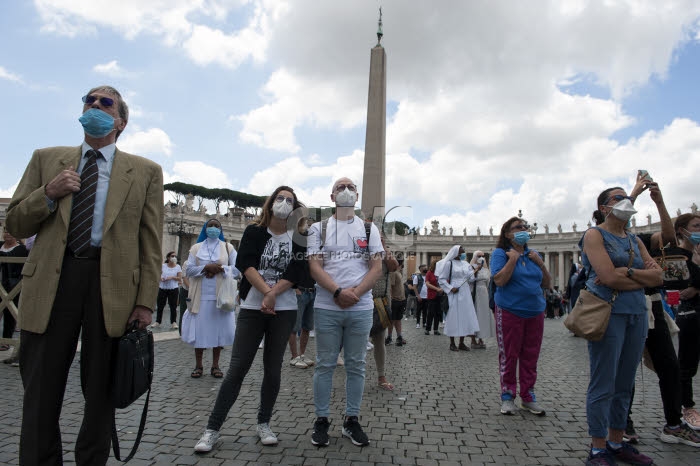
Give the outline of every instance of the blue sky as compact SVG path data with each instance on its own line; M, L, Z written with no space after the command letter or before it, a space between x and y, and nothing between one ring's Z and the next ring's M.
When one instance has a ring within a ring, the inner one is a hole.
M587 223L599 191L618 182L629 188L637 169L646 168L661 184L670 211L685 210L699 199L695 174L700 166L700 92L696 83L700 65L700 4L695 1L537 1L524 4L509 1L437 2L382 1L387 58L387 205L412 205L412 215L401 215L411 225L428 225L433 218L457 231L495 228L521 208L530 221L567 228ZM118 146L162 164L166 180L225 187L265 195L281 183L293 186L308 205L326 204L333 179L346 174L361 183L370 48L376 44L377 1L331 2L254 0L120 0L40 0L4 3L0 20L0 98L4 105L0 117L0 197L10 197L34 149L54 145L78 145L83 139L78 119L82 95L95 84L110 84L121 90L133 113ZM639 200L638 223L657 216L648 197Z

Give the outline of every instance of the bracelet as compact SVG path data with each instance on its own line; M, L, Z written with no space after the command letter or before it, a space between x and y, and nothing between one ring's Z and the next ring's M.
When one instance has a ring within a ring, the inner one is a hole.
M340 287L338 287L333 294L334 299L335 298L339 298L338 297L342 291L342 288Z

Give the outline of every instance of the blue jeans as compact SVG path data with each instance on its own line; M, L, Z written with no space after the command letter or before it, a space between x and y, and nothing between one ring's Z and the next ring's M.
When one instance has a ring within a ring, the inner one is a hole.
M303 329L309 331L314 330L314 309L315 291L302 291L300 295L296 295L297 301L297 315L296 322L291 333L298 334Z
M314 323L316 331L316 363L313 382L314 386L314 395L315 413L317 417L329 417L333 374L337 364L337 359L342 345L344 352L346 379L346 416L358 416L364 389L367 339L372 325L372 309L357 311L339 311L314 308Z
M590 380L588 388L586 406L589 435L600 438L607 438L609 429L624 430L626 426L627 414L632 394L637 368L640 363L648 328L647 315L645 313L636 315L624 314L612 314L605 334L602 340L588 343L590 370Z

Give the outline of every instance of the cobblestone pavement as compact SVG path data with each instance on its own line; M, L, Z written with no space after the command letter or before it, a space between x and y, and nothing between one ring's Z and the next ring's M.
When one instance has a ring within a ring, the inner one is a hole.
M331 411L331 444L325 448L315 448L309 440L313 420L312 369L290 368L287 353L282 375L282 387L271 424L281 443L267 448L258 442L254 432L262 372L262 357L260 351L222 430L222 437L213 453L195 456L192 448L202 433L221 381L208 375L211 353L205 356L205 376L197 380L188 376L194 366L194 350L177 339L177 332L157 331L155 378L147 426L138 454L131 464L274 465L406 464L427 465L485 464L552 465L582 464L587 454L588 440L584 405L588 374L585 340L571 337L558 320L546 320L537 387L538 399L547 409L546 417L537 417L525 411L508 417L500 415L496 341L487 341L488 349L465 352L449 352L447 336L425 336L412 320L404 321L406 347L387 346L387 376L397 387L392 393L378 388L373 358L368 354L367 375L361 419L372 445L360 449L340 434L344 404L344 371L341 367L335 374ZM638 448L655 459L658 465L691 465L700 463L700 450L688 446L664 444L657 439L663 420L656 375L639 369L633 417L642 441ZM18 368L0 363L0 385L3 395L0 410L0 464L17 464L22 398ZM82 398L79 385L78 356L72 368L61 420L66 463L74 462L73 449L82 416ZM142 400L117 414L123 453L135 436L142 407ZM222 353L222 370L227 369L230 348ZM314 339L307 353L313 354ZM109 464L120 464L111 458Z

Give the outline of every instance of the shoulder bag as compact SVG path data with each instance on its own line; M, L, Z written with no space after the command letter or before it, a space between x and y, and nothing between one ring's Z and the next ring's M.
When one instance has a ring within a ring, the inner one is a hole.
M655 261L659 264L663 272L664 289L682 289L687 286L687 282L690 278L690 271L687 264L688 258L683 255L666 255L665 252L666 247L663 246L663 241L661 236L659 236L659 249L661 252L661 257L654 257Z
M236 292L237 284L235 280L232 276L223 276L219 288L217 295L217 308L223 311L233 311L236 304ZM227 243L226 248L229 257L230 255L230 251Z
M125 335L120 338L116 345L112 370L112 403L115 408L123 409L130 405L148 391L144 405L140 422L138 433L131 451L125 459L121 461L116 425L116 419L113 415L112 430L112 444L115 458L119 461L128 462L136 454L144 429L148 409L154 364L154 342L151 330L138 328L138 321L134 321L129 326Z
M579 296L572 310L568 315L564 322L565 327L576 335L590 341L598 341L602 339L607 329L612 309L612 306L618 294L618 290L613 290L611 301L606 301L584 288L580 292ZM628 269L632 265L634 257L634 252L631 238L628 233L629 245L629 254Z

